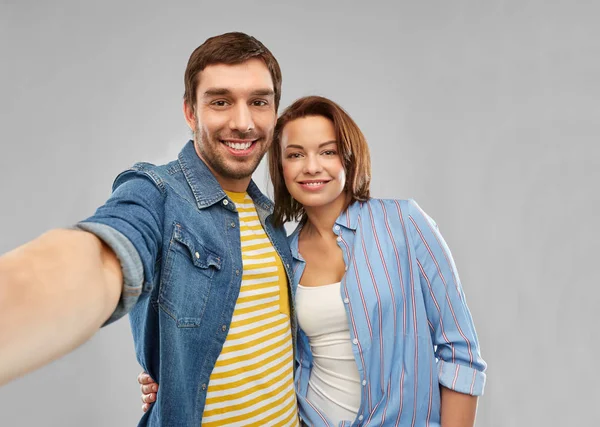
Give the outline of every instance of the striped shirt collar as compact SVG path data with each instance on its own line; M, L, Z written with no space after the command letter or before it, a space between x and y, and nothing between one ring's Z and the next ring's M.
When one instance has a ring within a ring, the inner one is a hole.
M334 223L349 230L356 231L360 210L363 202L354 202L349 205L347 209L340 214ZM297 260L304 261L299 252L298 245L298 240L300 231L302 228L302 224L298 224L295 230L288 237L288 241L293 258Z
M363 202L354 201L348 206L346 210L342 212L335 222L336 224L355 231L357 227L359 214Z

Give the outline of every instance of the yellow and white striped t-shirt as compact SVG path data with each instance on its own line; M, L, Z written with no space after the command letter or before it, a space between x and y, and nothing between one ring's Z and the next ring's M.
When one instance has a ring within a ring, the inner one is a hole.
M263 229L251 198L245 193L226 193L233 200L239 213L243 268L242 284L227 337L210 378L203 418L203 426L298 426L297 406L293 381L293 356L287 281L281 260Z

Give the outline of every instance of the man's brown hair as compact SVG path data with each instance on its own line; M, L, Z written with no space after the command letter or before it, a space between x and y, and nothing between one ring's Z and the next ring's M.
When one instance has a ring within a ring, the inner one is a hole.
M185 71L184 80L185 87L184 100L187 105L195 109L196 99L196 92L199 82L199 73L209 65L218 64L234 65L242 63L253 58L258 58L264 61L271 75L274 89L275 111L277 111L280 102L282 77L279 65L272 53L258 40L251 36L240 32L231 32L209 38L191 54Z
M274 190L274 225L279 226L288 221L303 221L305 212L303 207L300 203L293 199L285 185L282 167L282 159L281 138L284 127L293 120L310 116L321 116L330 120L333 124L335 130L337 146L346 175L346 184L345 189L349 197L349 203L368 200L370 196L371 167L369 150L367 142L361 130L348 114L336 103L326 98L318 96L310 96L298 99L284 111L277 121L274 133L274 139L268 154L269 171Z

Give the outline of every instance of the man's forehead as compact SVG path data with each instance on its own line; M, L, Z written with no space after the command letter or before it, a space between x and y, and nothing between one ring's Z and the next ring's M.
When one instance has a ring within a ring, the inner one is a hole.
M259 91L264 93L268 91L273 92L273 83L270 72L264 62L259 59L254 58L239 64L212 64L208 66L199 74L198 87L198 96L205 96L207 91L210 91L209 95L219 91L222 92L227 92L251 93Z

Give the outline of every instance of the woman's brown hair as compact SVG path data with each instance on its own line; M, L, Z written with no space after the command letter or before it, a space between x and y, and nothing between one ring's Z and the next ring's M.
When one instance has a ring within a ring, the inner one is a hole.
M336 103L326 98L318 96L309 96L298 99L286 109L279 118L275 128L273 142L270 148L268 158L270 176L274 190L274 226L280 226L287 221L304 221L304 207L292 198L285 185L282 167L282 161L281 138L284 127L293 120L310 116L321 116L330 120L334 126L338 148L344 169L346 173L346 185L345 189L349 195L349 202L369 200L370 194L371 167L369 150L367 142L359 127L345 111Z

